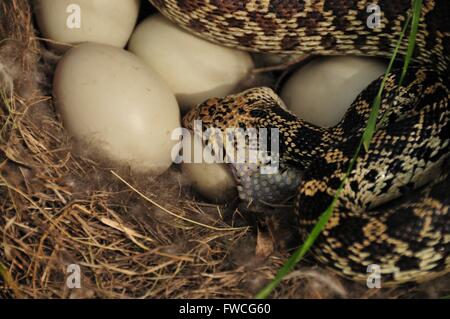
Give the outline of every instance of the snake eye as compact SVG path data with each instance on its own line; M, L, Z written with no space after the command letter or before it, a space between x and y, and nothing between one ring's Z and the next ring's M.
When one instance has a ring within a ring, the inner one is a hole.
M267 117L268 113L265 111L259 109L255 109L250 111L250 115L254 117Z
M216 111L217 111L216 107L212 106L209 106L207 110L209 115L211 116L215 115Z

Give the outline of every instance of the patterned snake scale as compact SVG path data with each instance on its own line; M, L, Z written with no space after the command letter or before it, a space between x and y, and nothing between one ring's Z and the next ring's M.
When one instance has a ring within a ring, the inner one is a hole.
M383 119L374 136L370 149L361 153L326 227L313 246L313 255L325 266L348 278L366 282L369 264L380 265L382 285L390 285L412 281L419 282L445 274L450 270L450 182L448 161L450 136L449 118L450 0L430 0L423 3L414 60L400 86L400 67L389 74L383 96L378 120ZM151 0L158 10L180 26L205 39L227 46L250 51L297 55L351 55L390 58L412 6L411 0ZM369 85L355 100L340 123L332 128L320 128L301 120L288 111L279 97L270 88L256 88L231 96L211 99L197 106L184 117L184 125L191 129L193 120L202 120L205 127L279 128L280 133L280 163L283 170L275 176L263 177L252 167L234 166L241 199L262 200L270 194L286 196L295 191L300 233L305 238L333 199L358 144L368 119L372 103L381 83L381 77ZM367 6L374 3L381 7L381 24L373 30L367 26ZM408 38L399 46L402 56L406 51ZM296 179L298 169L304 173L301 179Z

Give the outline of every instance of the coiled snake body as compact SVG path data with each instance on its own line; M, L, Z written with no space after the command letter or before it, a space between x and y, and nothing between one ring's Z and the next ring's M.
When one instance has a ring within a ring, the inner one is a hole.
M314 254L320 262L339 273L356 280L367 280L367 266L374 264L380 266L383 284L387 284L426 280L450 271L450 179L446 162L449 154L450 130L449 90L450 28L450 3L446 0L424 1L419 27L414 61L400 86L401 70L395 70L389 75L383 96L378 120L382 120L374 136L370 149L362 152L346 183L329 222L313 247ZM204 38L224 45L252 51L290 54L347 55L390 57L412 6L411 0L381 0L377 1L353 0L150 0L161 12L182 27ZM378 79L368 86L356 99L341 122L335 127L324 129L305 122L290 113L272 90L267 88L255 88L232 96L211 99L199 105L184 118L184 126L192 127L192 120L202 120L205 127L278 128L280 133L280 161L283 171L275 178L265 180L254 170L235 166L242 199L251 199L291 190L294 184L297 194L296 209L298 214L301 234L305 236L311 231L320 216L332 201L358 144L368 119L372 103L382 81ZM369 17L367 7L373 3L378 4L382 12L380 25L372 29L366 24ZM292 179L292 171L299 169L305 172L301 180ZM400 46L400 53L406 53L407 39ZM282 188L273 181L285 181Z

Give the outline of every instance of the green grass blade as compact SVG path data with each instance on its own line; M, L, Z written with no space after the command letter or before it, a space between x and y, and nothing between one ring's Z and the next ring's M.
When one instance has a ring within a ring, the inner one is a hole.
M331 203L324 212L305 241L299 249L298 248L278 272L274 279L256 295L256 299L264 299L268 297L272 291L295 266L304 256L309 250L326 225L334 210L336 204L351 171L356 163L358 155L362 147L362 139L357 148L355 156L352 159L348 167L345 175Z
M409 35L408 48L405 56L403 68L401 77L400 81L400 85L402 84L407 71L413 56L415 46L421 13L422 5L423 0L415 0L413 4L413 10L412 25L411 30Z
M278 272L273 280L256 295L256 298L261 299L267 298L283 279L307 253L328 222L331 216L345 184L358 158L360 152L363 146L368 150L372 139L376 129L376 124L381 104L381 98L388 75L391 71L407 29L411 21L411 16L408 16L399 38L398 42L395 48L387 70L381 84L377 95L374 101L367 125L363 133L363 135L341 183L331 203L328 207L322 214L315 226L301 247L297 249L284 265ZM409 39L408 48L402 72L400 83L402 82L409 66L414 49L420 15L422 4L422 0L415 0L413 6L413 25L411 29L411 33Z
M337 201L337 197L336 196L332 203L322 215L319 220L316 224L311 233L300 248L296 250L293 254L279 271L273 280L256 295L256 299L263 299L267 298L270 294L288 273L290 273L295 266L304 256L309 250L318 236L319 236L322 230L325 226L331 216Z
M371 142L376 129L376 124L381 104L381 99L388 76L392 69L396 59L397 59L399 49L405 35L406 31L409 26L412 18L408 16L407 20L401 32L399 39L392 55L387 69L383 79L376 97L373 103L371 112L368 121L367 126L363 134L364 147L367 152L370 147ZM406 73L404 69L401 74ZM404 66L405 68L406 62Z
M404 59L404 63L400 80L398 85L401 86L403 82L412 59L416 42L417 35L421 12L422 4L422 0L415 0L413 4L412 27L409 36L407 51ZM377 112L377 116L369 119L368 124L370 128L369 129L364 137L365 142L364 144L366 152L370 148L370 143L376 130L376 124L375 122L378 115L378 111L381 104L381 95L384 88L385 83L383 83L374 102L373 107ZM400 36L400 39L395 49L388 68L388 74L392 67L394 60L398 53L398 48L402 41L407 28L409 25L411 18L409 15L407 21L404 26ZM384 115L380 122L382 123L385 119ZM385 82L386 78L385 77L384 82ZM384 114L387 115L388 113Z

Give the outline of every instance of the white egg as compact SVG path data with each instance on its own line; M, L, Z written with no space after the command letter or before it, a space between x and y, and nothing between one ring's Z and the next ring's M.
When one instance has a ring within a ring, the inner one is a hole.
M116 46L122 48L126 45L137 21L140 5L140 0L37 0L33 2L39 28L43 36L53 41L73 45L85 42L94 42ZM62 53L70 47L55 43L51 46Z
M129 50L139 56L163 77L175 93L181 108L185 111L209 98L219 96L224 96L234 92L239 82L245 79L249 72L253 67L253 62L249 53L220 46L199 38L181 29L160 15L153 15L140 23L130 39Z
M195 164L196 163L187 164L183 163L182 166L182 171L196 191L212 202L224 204L229 202L238 196L235 181L229 166L225 164L209 164L205 163Z
M323 127L329 127L338 123L342 118L348 108L359 94L364 89L374 80L386 72L387 67L387 63L377 59L358 57L325 57L315 59L302 67L291 75L284 84L280 94L287 107L304 120Z
M191 186L204 197L212 202L217 203L224 204L231 201L238 196L237 191L237 185L230 166L226 164L216 163L212 163L211 157L207 158L203 152L203 145L201 140L197 137L193 137L192 140L190 153L191 157L184 161L181 165L183 175ZM194 152L199 152L196 157L200 159L200 163L195 162ZM186 154L184 147L183 149L184 154Z
M57 108L61 115L66 128L75 138L93 146L92 152L100 152L103 157L123 165L128 165L135 171L142 172L161 173L172 165L171 151L176 142L171 140L171 134L173 130L180 127L179 109L174 95L157 73L130 52L108 45L87 43L69 50L59 62L54 78L53 93Z

